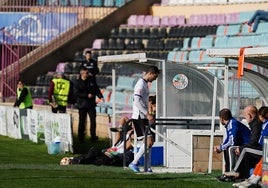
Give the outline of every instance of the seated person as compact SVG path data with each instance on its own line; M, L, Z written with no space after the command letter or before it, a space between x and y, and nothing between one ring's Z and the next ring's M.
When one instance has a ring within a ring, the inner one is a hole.
M237 120L233 117L231 112L229 109L225 108L219 112L219 116L221 124L225 127L226 131L226 135L225 139L220 145L214 146L214 150L217 154L218 153L224 152L225 168L225 172L229 172L230 170L229 149L231 146L242 146L248 143L250 139L250 131L248 127ZM229 181L224 174L218 179L221 181Z
M124 148L124 144L123 129L119 129L116 133L116 139L115 143L112 147L100 150L97 149L93 147L89 150L87 154L82 155L75 157L65 157L61 160L60 165L81 164L89 164L100 165L119 166L123 166ZM130 164L134 157L134 155L132 151L133 146L132 145L133 135L134 131L132 126L131 121L127 121L123 126L127 126L126 145L125 160L126 158L126 165ZM125 121L127 119L125 119L121 121Z
M239 157L234 169L234 172L229 172L225 173L225 175L230 177L234 177L237 179L244 179L249 178L250 174L250 169L255 167L255 165L259 162L262 157L263 152L262 150L264 137L268 135L268 107L264 106L259 109L259 120L263 122L261 136L258 143L259 143L259 147L244 147Z

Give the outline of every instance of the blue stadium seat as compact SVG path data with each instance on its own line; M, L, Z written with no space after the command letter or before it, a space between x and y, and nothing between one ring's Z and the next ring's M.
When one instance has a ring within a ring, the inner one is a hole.
M116 7L120 7L124 5L126 2L126 0L115 0L115 5Z
M68 0L70 1L70 5L73 6L79 6L79 0Z
M256 31L256 33L267 33L268 31L268 23L266 22L260 22Z
M239 12L238 17L238 22L241 23L248 21L252 16L253 15L255 11L246 11L244 12Z
M91 6L92 4L91 0L81 0L81 5L84 6Z
M59 3L61 6L67 6L68 4L68 0L60 0Z
M97 7L102 7L103 5L103 0L92 0L92 6Z
M116 84L116 91L133 91L135 83L136 83L137 79L138 78L126 76L119 76ZM111 90L112 88L112 86L107 86L109 87L105 88Z
M234 25L229 25L227 29L226 35L236 35L240 33L241 24L232 24Z
M104 6L107 7L111 7L115 6L114 0L104 0Z
M224 36L219 36L215 38L215 42L214 47L219 48L224 48L228 47L227 42L228 37Z
M46 5L46 0L38 0L37 5Z

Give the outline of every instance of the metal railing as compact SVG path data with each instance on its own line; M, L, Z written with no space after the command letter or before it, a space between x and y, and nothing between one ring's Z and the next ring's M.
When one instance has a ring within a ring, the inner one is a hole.
M6 18L13 19L13 23L9 25L2 27L0 33L0 43L1 55L0 59L1 63L0 79L0 100L4 101L8 98L16 94L16 83L19 78L20 71L30 66L36 62L41 58L56 50L58 48L76 36L90 27L94 23L116 10L116 7L94 7L72 6L37 6L29 0L17 1L13 0L13 4L7 4L11 1L2 1L0 8L0 16L6 14ZM14 15L20 15L20 19L16 19Z

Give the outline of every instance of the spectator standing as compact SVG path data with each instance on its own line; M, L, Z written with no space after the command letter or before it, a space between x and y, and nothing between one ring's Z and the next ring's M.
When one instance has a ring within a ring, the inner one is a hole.
M56 77L51 80L48 95L49 104L50 104L53 113L66 113L66 109L68 104L69 103L73 104L74 102L73 90L73 86L71 82L65 78L63 73L59 72L61 73L56 73Z
M25 86L22 80L19 80L17 84L17 96L16 100L14 104L14 107L19 107L21 109L32 109L33 107L32 99L31 94L29 88Z
M103 101L104 101L103 96L95 80L92 75L90 75L88 70L86 67L82 67L80 71L80 75L76 82L75 87L75 94L76 98L77 106L79 110L79 115L78 134L79 140L80 142L84 142L85 134L85 126L87 115L88 113L90 120L90 129L91 141L95 141L99 139L96 135L96 96Z
M230 170L229 149L231 146L242 146L248 143L250 139L250 129L245 125L234 118L233 118L232 114L230 110L226 108L224 108L219 112L219 116L221 124L225 127L226 131L226 133L225 140L220 145L214 146L214 151L218 153L224 152L225 168L225 172L229 172ZM223 176L219 178L219 180L224 181L226 180L226 176Z
M147 147L151 148L154 142L153 137L150 131L149 131L148 135L147 140L144 140L146 126L155 122L154 115L150 114L148 111L149 92L148 83L154 81L158 76L160 72L158 68L155 66L149 66L143 77L139 79L134 88L134 93L133 110L132 117L134 125L134 128L136 132L138 140L139 139L143 139L143 145L142 143L139 149L139 150L135 156L134 159L129 166L130 169L135 172L139 172L138 162L144 153L145 149L145 145L144 143L147 142ZM149 167L147 170L148 172L152 172L152 171ZM150 155L149 153L149 157L150 159Z
M86 51L85 54L85 60L83 61L81 66L87 68L87 69L90 75L91 74L95 79L95 77L99 72L98 64L96 60L92 59L91 55L91 51Z

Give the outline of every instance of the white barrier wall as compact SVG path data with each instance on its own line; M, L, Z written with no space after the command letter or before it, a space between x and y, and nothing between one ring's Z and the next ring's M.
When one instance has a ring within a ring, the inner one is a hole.
M65 147L65 152L73 152L73 142L71 116L70 114L56 114L48 111L42 110L22 109L15 108L8 106L0 106L0 135L6 136L17 139L25 139L30 140L36 143L43 142L50 143L48 142L53 142L56 137L60 137L60 141L64 143Z

